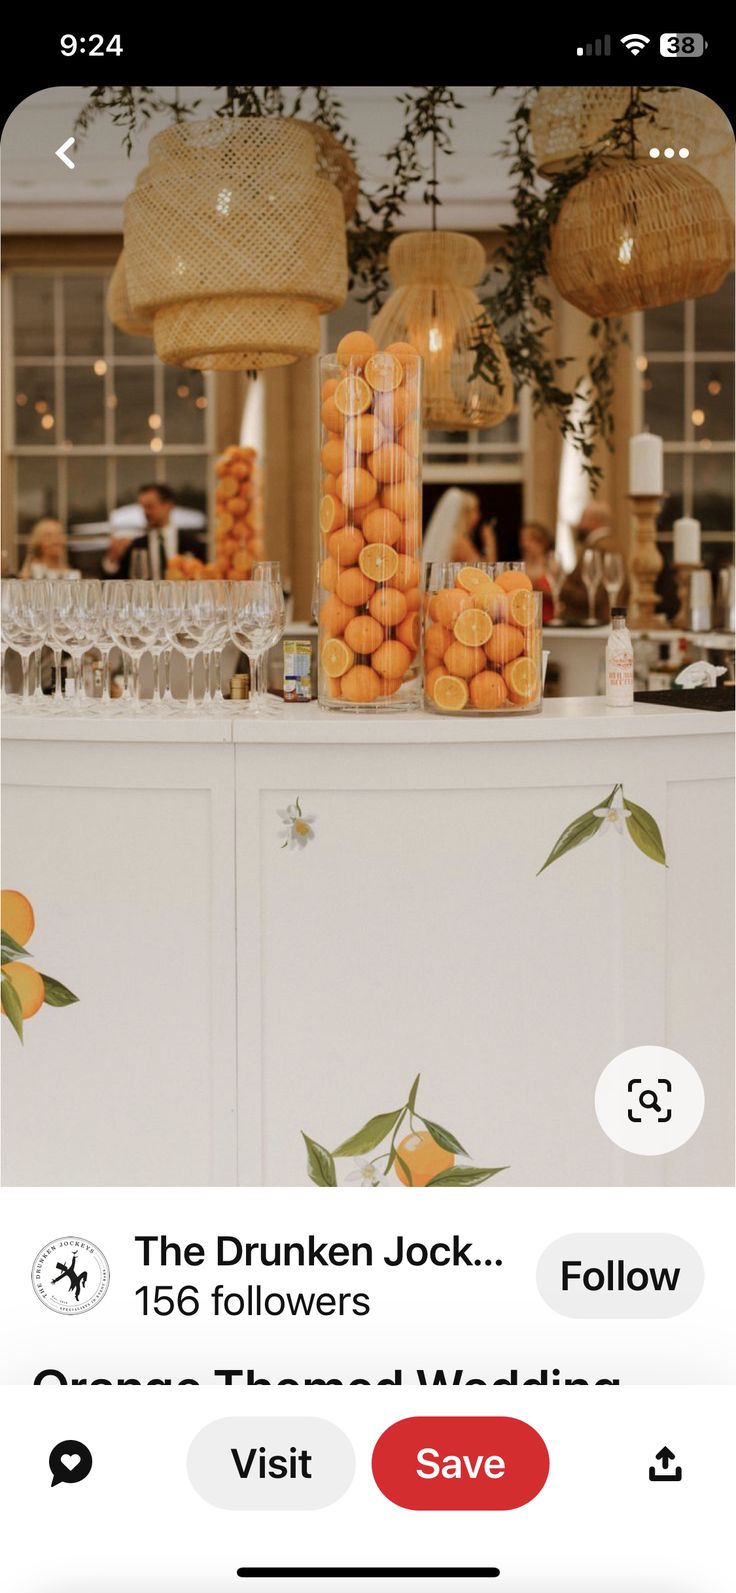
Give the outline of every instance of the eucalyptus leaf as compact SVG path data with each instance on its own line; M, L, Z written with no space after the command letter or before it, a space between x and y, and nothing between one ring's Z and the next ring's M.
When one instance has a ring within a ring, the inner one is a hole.
M666 867L667 863L663 839L656 821L649 812L626 796L624 805L629 811L625 821L629 834L637 847L648 857Z
M426 1187L467 1187L482 1184L503 1171L508 1167L485 1168L479 1167L455 1167L434 1176L428 1182Z
M329 1151L312 1139L302 1131L302 1136L306 1144L308 1156L308 1173L312 1182L319 1187L336 1187L337 1183L334 1161Z
M4 929L1 934L1 947L3 955L3 962L10 960L18 960L22 958L32 958L32 954L23 946L19 943ZM12 953L8 958L4 954L7 952Z
M408 1099L408 1108L410 1113L413 1113L415 1108L417 1094L421 1076L418 1073L411 1087Z
M397 1151L396 1154L396 1159L404 1174L407 1183L411 1188L413 1185L413 1179L410 1168Z
M332 1154L336 1157L346 1157L364 1154L378 1146L394 1128L404 1108L400 1108L391 1112L380 1114L371 1119L358 1131L339 1146Z
M451 1132L439 1125L425 1118L422 1118L423 1123L437 1144L446 1150L458 1155L467 1156L467 1152Z
M596 815L595 810L591 809L574 819L559 836L544 864L537 872L537 877L552 864L571 850L587 841L597 834L605 820L601 817ZM615 785L608 797L595 806L610 808L617 789Z
M22 1043L23 1039L23 1028L22 1005L20 997L10 979L5 976L2 980L2 1006L5 1013Z
M41 975L44 987L44 999L47 1004L53 1007L64 1007L77 1002L79 998L60 982L47 975Z

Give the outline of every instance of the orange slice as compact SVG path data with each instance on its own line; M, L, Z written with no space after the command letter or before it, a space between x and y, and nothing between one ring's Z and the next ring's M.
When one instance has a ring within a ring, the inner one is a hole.
M491 578L486 571L470 565L462 567L457 575L456 582L457 587L462 589L474 596L485 590L493 584Z
M345 524L346 516L345 508L333 494L327 494L321 498L319 518L321 530L325 536L340 528Z
M518 704L526 704L534 700L539 695L539 674L536 661L523 655L507 665L502 672L512 701Z
M399 555L393 547L382 543L369 543L361 550L358 561L361 571L372 580L378 583L384 583L389 582L399 569Z
M460 613L453 627L454 636L460 642L469 646L482 646L489 640L493 629L493 622L489 615L481 608L470 608Z
M508 598L508 609L511 620L522 628L529 628L535 623L537 611L537 600L534 592L522 588L511 591Z
M366 362L364 369L365 378L373 390L382 393L393 392L401 385L403 378L403 367L400 359L395 355L386 351L372 355Z
M523 590L532 591L532 581L524 571L508 570L500 573L495 580L504 592L509 593L515 590Z
M337 679L343 675L352 667L354 660L354 654L348 645L340 638L333 638L324 643L321 653L321 665L326 676L330 679Z
M466 706L469 696L469 689L465 680L444 673L434 681L433 698L436 706L446 711L460 711Z
M370 408L372 397L371 389L363 378L357 375L350 375L340 381L334 393L334 403L339 413L344 416L353 417L360 415Z

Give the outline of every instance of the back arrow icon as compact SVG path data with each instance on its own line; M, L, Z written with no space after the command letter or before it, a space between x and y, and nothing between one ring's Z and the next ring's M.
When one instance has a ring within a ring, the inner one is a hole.
M55 155L71 170L75 170L75 164L65 152L75 144L75 137L70 137L55 151Z

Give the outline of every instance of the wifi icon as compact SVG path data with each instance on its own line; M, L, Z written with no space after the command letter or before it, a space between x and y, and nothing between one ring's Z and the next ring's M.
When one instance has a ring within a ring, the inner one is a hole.
M644 35L630 34L623 37L620 41L632 55L637 56L651 40Z

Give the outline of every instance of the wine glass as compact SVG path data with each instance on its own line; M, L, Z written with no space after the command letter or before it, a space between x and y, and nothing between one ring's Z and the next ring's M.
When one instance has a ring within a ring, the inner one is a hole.
M3 602L3 640L21 657L22 671L22 705L27 707L30 693L29 683L31 655L48 640L49 626L49 597L52 584L44 579L23 581L15 580L4 583L4 594L7 598L7 609Z
M140 691L140 664L142 657L156 642L159 633L161 618L154 582L143 581L118 581L113 583L109 621L111 634L115 643L131 658L133 703L138 708L142 707Z
M129 579L134 580L150 580L150 564L148 550L144 548L135 548L131 549L129 565Z
M209 646L215 633L216 625L215 595L212 589L216 583L208 581L162 581L159 585L161 611L167 636L172 646L182 653L186 660L188 685L186 709L191 712L196 706L194 686L194 669L197 656Z
M150 643L148 650L151 656L153 668L153 707L160 713L167 714L177 706L170 689L170 670L171 646L165 625L161 595L162 581L158 580L152 583L154 594L154 607L157 618L157 631Z
M118 581L104 581L102 585L100 613L100 625L97 642L97 646L102 662L102 695L100 701L100 711L106 711L112 707L113 701L110 691L110 655L117 644L111 626L115 592L118 585Z
M75 582L60 581L52 583L51 612L50 626L52 641L56 648L71 655L75 699L83 703L82 659L86 652L97 645L101 627L101 583L98 579Z
M251 684L251 696L249 707L250 713L264 713L264 695L258 688L257 663L283 633L285 622L285 610L282 592L273 581L251 580L231 584L230 593L230 634L232 641L248 656Z
M602 580L607 593L610 612L616 604L618 595L623 585L625 572L623 557L620 552L605 552L603 558Z
M207 650L204 654L205 666L205 703L208 708L226 706L222 690L222 653L230 637L230 614L229 581L219 579L207 582L212 591L214 607L214 623L212 636ZM214 671L214 692L212 689L211 664Z
M558 626L563 623L560 611L560 598L566 576L566 572L559 557L556 552L552 551L547 554L545 561L545 571L552 596L554 608L553 617L550 624Z
M598 550L587 548L583 553L581 563L581 573L583 582L586 588L588 599L588 615L583 623L587 626L593 626L597 625L596 610L596 597L598 588L601 584L602 572L602 564L601 555Z
M280 561L259 561L254 564L251 577L254 580L264 580L271 583L276 588L285 611ZM276 705L271 705L268 693L268 683L266 671L266 653L256 663L256 695L263 711L272 711L276 710ZM284 625L280 633L283 634Z

